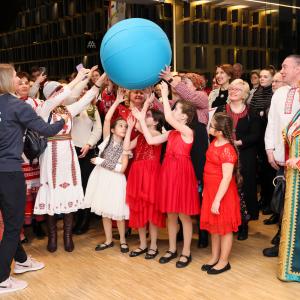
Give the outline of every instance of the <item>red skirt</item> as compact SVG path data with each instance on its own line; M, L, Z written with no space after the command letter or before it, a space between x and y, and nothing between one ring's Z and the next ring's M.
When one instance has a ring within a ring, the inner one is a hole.
M161 166L159 161L151 160L140 160L138 161L134 161L131 166L127 181L126 200L130 210L129 222L129 226L135 228L142 228L149 222L150 222L159 227L165 227L165 216L158 210L157 196L157 188L160 188L158 184L160 170Z
M198 215L200 212L198 185L193 166L190 157L182 155L166 155L162 165L159 177L161 183L158 191L159 207L162 213L180 213L188 215Z
M230 184L226 193L221 201L219 210L220 214L219 215L211 213L211 207L214 200L223 176L216 175L212 175L204 174L204 184L203 197L201 211L200 228L208 231L212 234L224 235L231 232L238 232L238 227L241 223L240 201L237 186L234 177Z

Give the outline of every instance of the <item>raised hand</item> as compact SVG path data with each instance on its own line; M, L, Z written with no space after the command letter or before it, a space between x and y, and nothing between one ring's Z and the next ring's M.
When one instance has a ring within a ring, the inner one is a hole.
M91 78L94 71L98 69L98 65L96 65L92 67L89 72L88 77Z
M116 103L117 102L119 104L125 101L125 94L126 92L124 88L120 88L120 86L117 91Z
M133 129L136 123L136 119L131 115L127 118L128 129Z
M140 112L137 108L133 108L132 111L133 116L138 120L141 121L145 119L145 112L141 111Z
M169 92L169 88L167 83L165 82L161 82L160 87L161 92L162 96L162 98L168 98Z
M165 70L162 70L160 73L160 78L165 80L167 81L173 78L171 71L171 67L170 66L166 66Z

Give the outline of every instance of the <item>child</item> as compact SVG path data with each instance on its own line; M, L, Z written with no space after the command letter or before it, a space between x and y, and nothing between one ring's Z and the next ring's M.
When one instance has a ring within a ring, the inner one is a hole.
M158 255L157 238L157 227L164 227L164 216L158 209L156 193L158 186L158 182L160 167L161 145L149 145L146 141L144 136L140 133L130 144L130 139L135 123L135 119L129 116L128 121L128 128L124 142L124 150L129 150L135 149L133 162L130 169L127 184L126 198L130 211L129 226L133 228L138 228L140 240L140 248L130 252L130 257L136 257L146 252L145 259L153 259ZM144 102L143 112L146 113L146 124L152 136L156 136L161 135L161 131L164 123L164 117L162 112L153 109L147 110L154 99L154 93ZM149 251L147 247L146 232L146 226L148 222L151 241Z
M199 202L197 181L190 157L190 153L193 142L193 130L189 127L195 115L195 109L193 105L186 101L180 100L177 102L172 112L168 100L168 86L165 82L161 82L161 89L164 108L164 112L166 120L175 130L171 130L156 136L152 136L145 122L144 114L136 109L133 110L133 114L140 122L145 138L150 145L157 145L168 141L166 153L159 176L160 180L160 187L158 193L158 199L161 212L168 214L169 251L158 261L163 264L168 262L177 257L176 237L177 233L178 216L183 223L184 242L182 254L176 264L176 268L182 268L187 266L192 260L190 248L192 237L192 224L191 215L195 215L199 214Z
M200 228L207 230L211 233L212 247L212 255L207 264L203 265L201 269L209 274L219 274L231 269L228 259L232 245L233 236L232 232L238 231L238 227L241 223L240 203L236 179L240 182L241 178L237 169L238 155L232 136L233 128L233 122L231 118L224 113L216 113L214 116L210 125L209 133L215 137L214 141L210 145L206 155L206 162L204 172L204 181L203 200L201 212Z
M96 165L90 176L87 187L84 206L102 217L106 240L104 243L97 245L95 251L100 251L114 246L112 239L112 220L116 220L120 236L120 252L125 253L129 251L125 236L125 220L129 218L129 210L125 200L126 194L126 179L124 173L128 163L128 155L123 150L123 140L125 136L127 128L127 123L123 119L117 118L111 125L111 119L118 105L124 101L124 92L118 89L117 99L106 114L103 130L103 141L99 147L99 156L90 161Z

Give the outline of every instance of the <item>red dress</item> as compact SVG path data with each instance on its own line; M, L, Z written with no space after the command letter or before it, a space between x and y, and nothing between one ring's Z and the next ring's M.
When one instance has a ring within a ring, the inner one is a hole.
M188 143L184 142L179 131L173 129L169 134L166 152L160 174L160 187L158 193L159 206L161 211L165 213L180 213L188 215L197 215L200 211L199 202L198 185L193 166L190 157L190 153L193 143Z
M137 144L134 153L134 158L129 173L127 183L126 200L130 210L129 226L135 228L140 228L145 226L149 221L157 226L161 227L165 227L165 219L163 214L158 209L156 193L157 193L159 173L161 167L160 163L161 145L156 146L154 145L148 145L143 135L139 135L137 139Z
M221 201L219 210L220 214L219 215L211 213L211 207L222 179L222 163L229 163L236 164L238 158L234 147L228 143L222 146L215 146L216 139L214 140L209 147L206 154L206 162L204 170L204 185L202 206L201 211L200 228L207 230L212 234L217 234L224 235L228 233L238 231L238 227L241 223L240 201L239 197L238 190L234 176L232 178L227 191Z

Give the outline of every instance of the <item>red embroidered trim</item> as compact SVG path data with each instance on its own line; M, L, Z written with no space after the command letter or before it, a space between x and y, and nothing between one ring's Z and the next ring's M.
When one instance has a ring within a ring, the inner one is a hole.
M288 93L287 96L285 104L285 114L291 114L292 112L292 108L293 104L294 96L296 92L297 88L291 88Z
M65 189L70 186L70 184L66 182L63 183L59 185L59 186Z
M76 186L77 184L76 170L75 166L74 153L74 149L73 149L71 141L69 143L72 157L72 161L71 166L72 175L73 185Z
M57 169L57 156L58 158L57 151L57 141L52 141L52 174L52 179L54 190L56 187ZM58 121L57 120L57 118L55 114L54 113L53 118L54 122Z

